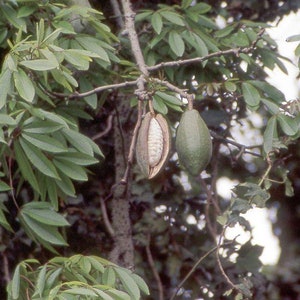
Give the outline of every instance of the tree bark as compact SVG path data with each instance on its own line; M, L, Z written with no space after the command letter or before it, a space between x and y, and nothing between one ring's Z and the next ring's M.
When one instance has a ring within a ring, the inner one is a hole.
M127 184L120 184L122 178L126 169L128 152L131 134L129 125L127 128L124 124L128 117L130 110L129 101L124 98L117 103L117 116L114 120L114 142L115 164L115 181L116 185L113 194L113 198L111 204L112 225L114 230L114 247L110 254L110 261L127 268L134 268L134 250L132 238L131 222L129 213L130 207L130 175Z

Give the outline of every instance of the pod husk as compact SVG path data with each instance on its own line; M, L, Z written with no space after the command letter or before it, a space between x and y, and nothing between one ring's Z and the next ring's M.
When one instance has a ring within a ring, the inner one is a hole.
M141 124L138 135L137 139L136 150L136 159L139 166L144 176L150 179L154 178L163 168L167 160L169 154L171 143L171 138L169 126L165 118L160 114L155 115L150 112L148 112L144 117ZM156 118L156 119L160 126L163 134L163 151L162 156L158 164L153 167L149 166L148 141L148 134L151 118Z

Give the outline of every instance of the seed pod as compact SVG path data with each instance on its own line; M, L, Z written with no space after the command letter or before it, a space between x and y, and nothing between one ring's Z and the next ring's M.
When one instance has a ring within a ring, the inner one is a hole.
M149 112L148 112L142 121L139 131L137 139L136 150L136 156L137 162L140 167L143 174L149 179L150 179L157 175L164 165L167 159L169 153L171 140L170 135L169 127L167 122L163 116L159 114L155 115Z
M191 174L195 176L199 175L206 167L209 162L211 158L212 152L212 144L210 134L208 129L204 121L197 110L193 109L184 112L181 118L179 125L177 129L176 138L176 148L180 164Z

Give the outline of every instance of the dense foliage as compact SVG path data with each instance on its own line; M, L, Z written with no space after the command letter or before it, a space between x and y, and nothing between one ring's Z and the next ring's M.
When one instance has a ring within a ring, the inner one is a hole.
M283 232L291 231L284 221L299 223L299 216L292 216L292 205L297 205L294 190L299 192L299 134L300 118L299 100L287 103L284 94L266 81L266 70L278 67L286 73L285 58L278 54L276 44L266 32L267 22L277 17L247 1L243 4L220 1L163 1L147 3L132 0L132 10L128 0L95 2L79 1L46 1L12 0L0 2L0 36L1 58L0 91L0 237L2 298L6 296L5 285L9 299L79 299L113 299L194 299L198 297L206 299L279 299L283 295L293 300L299 289L299 262L294 259L298 249L288 249L295 233L282 237L282 260L278 267L264 268L259 259L263 248L253 244L251 239L243 245L225 238L227 229L239 223L249 232L252 229L243 215L254 207L278 206L278 224ZM206 170L197 176L190 176L178 163L175 146L171 147L170 159L159 175L151 180L146 179L135 164L134 156L135 140L142 114L152 107L167 118L174 140L179 120L191 99L208 126L213 140L212 160ZM238 181L230 199L223 199L217 192L217 182L222 176ZM278 17L297 7L270 0ZM283 271L292 260L296 269L288 268L293 279L286 278ZM258 127L251 121L253 115L260 118L262 125ZM130 25L134 18L136 30Z

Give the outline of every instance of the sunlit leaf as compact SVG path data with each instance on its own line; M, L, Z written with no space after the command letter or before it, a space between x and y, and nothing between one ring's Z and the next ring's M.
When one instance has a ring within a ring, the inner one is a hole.
M139 288L137 284L131 276L130 271L127 270L119 267L114 268L114 269L126 291L131 296L132 300L139 300L140 298L140 292Z

